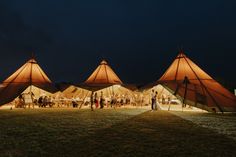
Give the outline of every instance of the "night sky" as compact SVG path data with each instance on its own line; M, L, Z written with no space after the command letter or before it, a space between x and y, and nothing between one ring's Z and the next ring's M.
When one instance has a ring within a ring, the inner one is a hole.
M92 72L103 58L105 58L124 83L148 83L157 80L165 71L176 56L178 52L179 47L183 47L187 55L211 76L227 85L235 87L236 77L235 71L236 49L236 0L197 0L193 1L189 0L147 0L143 1L113 0L102 1L94 0L41 0L37 1L31 0L0 0L0 52L1 56L0 61L0 80L3 80L23 64L30 57L33 50L40 65L52 81L57 82L63 81L76 83L84 81Z

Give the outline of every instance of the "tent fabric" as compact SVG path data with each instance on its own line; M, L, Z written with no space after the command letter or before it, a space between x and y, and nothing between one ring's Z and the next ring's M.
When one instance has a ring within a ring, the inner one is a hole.
M85 89L91 91L97 91L102 89L107 88L113 85L114 84L92 84L82 83L75 86L77 86L77 87Z
M131 90L124 87L120 85L114 85L109 87L96 91L99 95L102 91L104 93L102 94L106 97L114 96L119 97L126 97L130 96L128 97L133 98L135 94Z
M84 83L80 84L77 85L77 87L85 89L90 91L97 92L99 95L102 91L103 93L105 95L103 96L108 98L112 96L124 97L126 96L131 98L134 99L134 93L132 90L132 89L136 90L135 86L131 85L125 85L116 74L104 59L95 70Z
M151 102L151 94L153 89L155 93L156 91L157 93L157 98L158 100L162 98L164 95L166 99L168 95L169 96L172 98L175 98L175 96L168 90L163 86L159 84L157 85L155 85L150 88L143 89L142 93L144 104L150 104Z
M120 79L108 64L105 60L102 60L99 65L94 71L88 78L85 82L77 85L78 87L86 89L92 91L97 91L102 89L107 88L114 85L122 85L123 83Z
M77 98L84 99L86 97L91 95L91 91L81 88L77 87L73 85L70 85L69 87L65 89L62 93L63 93L64 97L71 99L72 98Z
M85 82L85 84L105 84L103 85L112 84L110 85L115 84L122 84L122 82L112 69L104 59L91 75Z
M89 84L84 83L76 85L77 87L92 91L97 91L102 89L111 87L115 85L119 85L125 88L130 90L131 91L137 91L139 90L136 85L130 84Z
M32 85L36 87L52 93L56 92L57 90L53 85L51 81L43 71L37 63L35 59L31 59L28 61L21 67L4 81L2 82L0 90L0 105L2 105L10 102L16 98L18 96L30 86Z
M236 111L236 97L211 77L192 61L182 52L176 57L176 58L164 74L159 80L158 83L161 83L165 87L171 91L171 93L182 99L184 103L209 111L214 111L229 112Z
M134 95L132 91L120 85L114 85L112 86L111 86L97 90L96 92L99 94L102 92L103 92L104 97L110 97L112 95L117 95L121 96L126 95ZM71 85L67 89L63 91L64 96L67 98L83 98L88 97L90 96L92 91L91 90L87 90L82 88Z

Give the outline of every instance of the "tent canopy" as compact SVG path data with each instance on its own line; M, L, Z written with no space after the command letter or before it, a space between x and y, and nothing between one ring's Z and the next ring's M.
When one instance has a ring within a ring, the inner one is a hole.
M121 85L123 84L119 77L116 74L104 59L95 70L88 78L84 83L78 85L79 87L87 89L92 91L96 91L101 89L109 87L113 85Z
M85 82L87 84L122 84L122 82L112 69L104 59L100 64L90 76Z
M133 85L128 85L124 84L104 59L95 70L88 78L84 83L76 85L79 87L85 89L96 92L97 92L99 95L102 91L105 97L109 97L113 95L116 96L123 96L134 97L134 94L132 90L136 90L137 88Z
M83 99L88 96L90 96L91 91L87 90L83 88L80 88L76 86L72 85L71 85L62 92L65 97L70 99L73 98L78 98Z
M231 112L232 111L236 111L236 97L211 77L192 61L185 55L182 50L179 54L164 74L155 84L161 84L169 90L173 94L182 99L184 103L209 111L219 111L223 112L227 111Z
M36 87L52 93L56 92L57 90L54 86L51 81L39 66L34 58L33 58L28 61L15 72L4 81L2 82L0 90L0 105L2 105L10 102L16 98L18 96L30 86L34 86Z

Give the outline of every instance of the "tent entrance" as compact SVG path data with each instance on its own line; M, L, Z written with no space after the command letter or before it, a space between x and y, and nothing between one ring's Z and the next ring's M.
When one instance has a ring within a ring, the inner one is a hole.
M157 85L152 88L144 91L143 92L143 100L144 100L143 104L147 106L151 106L151 93L153 89L156 93L156 91L158 92L157 101L160 106L160 107L162 110L175 111L204 111L201 109L188 104L188 101L184 101L186 103L183 103L183 100L182 98L174 95L174 93L171 93L168 89L161 85Z
M21 93L21 94L12 101L6 104L5 104L0 108L20 108L31 107L35 107L35 105L37 105L38 100L42 95L43 97L46 96L51 97L53 94L37 87L32 85L28 87Z

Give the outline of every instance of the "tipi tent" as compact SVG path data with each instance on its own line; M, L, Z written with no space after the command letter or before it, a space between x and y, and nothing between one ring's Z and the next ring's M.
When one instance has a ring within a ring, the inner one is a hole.
M23 92L31 92L36 96L40 94L50 94L56 92L56 88L53 85L51 81L43 71L37 63L35 59L34 60L33 58L28 61L21 67L9 77L6 80L2 82L0 90L0 105L3 105L12 101L17 97Z
M199 67L192 61L181 51L179 54L164 74L157 83L161 84L173 94L182 100L184 104L186 104L212 112L229 112L236 111L236 97L211 77Z
M103 94L106 98L110 98L113 96L114 96L120 99L127 99L131 102L134 103L135 101L135 96L134 92L127 88L126 87L120 79L108 64L104 59L100 64L95 70L88 78L84 83L79 85L79 87L86 89L92 92L93 91L98 93L98 96L102 91L103 93ZM91 94L87 95L90 96L90 95Z
M112 69L104 59L100 64L95 70L84 83L86 85L84 86L90 87L91 90L95 90L102 89L102 88L114 85L119 85L123 84L119 77L118 77Z

